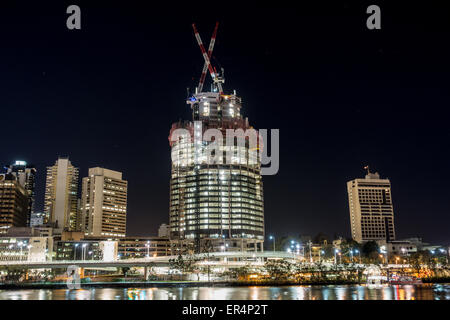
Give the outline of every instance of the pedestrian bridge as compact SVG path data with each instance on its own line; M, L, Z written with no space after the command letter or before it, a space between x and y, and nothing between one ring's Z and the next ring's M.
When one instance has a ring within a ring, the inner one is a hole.
M179 256L162 256L158 257L154 257L118 260L111 261L89 260L65 260L43 261L0 261L0 267L22 267L30 269L65 268L74 265L83 268L126 267L149 267L153 266L164 267L168 267L170 259L177 259ZM278 252L215 252L183 256L184 259L198 259L198 264L215 266L220 267L238 267L247 265L254 266L262 266L267 259L286 259L299 261L304 259L301 255L280 251Z

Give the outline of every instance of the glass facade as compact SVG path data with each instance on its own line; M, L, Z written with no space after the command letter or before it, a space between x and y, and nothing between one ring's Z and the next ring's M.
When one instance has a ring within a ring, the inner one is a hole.
M226 96L210 92L195 96L192 105L194 122L184 121L173 124L169 139L171 143L172 169L170 187L170 239L190 240L198 246L202 239L255 240L264 241L264 215L263 186L260 170L260 158L258 152L258 145L254 146L249 142L248 130L253 130L240 115L240 98L234 96ZM215 140L204 138L207 129L215 129L223 135L222 143L217 140L216 148L211 152L209 148ZM190 134L175 139L173 135L176 129L183 129ZM227 135L231 131L241 133L227 142Z

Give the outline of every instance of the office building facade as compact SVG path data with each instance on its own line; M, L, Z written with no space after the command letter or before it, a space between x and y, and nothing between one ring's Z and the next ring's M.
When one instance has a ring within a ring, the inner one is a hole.
M16 178L16 177L11 174L0 174L0 234L6 234L9 228L14 227L25 227L27 223L29 200L27 191L22 186Z
M57 229L70 230L77 230L81 227L76 223L79 221L77 200L78 188L78 179L79 169L73 166L68 158L59 157L53 166L47 167L46 186L45 190L44 211L46 214L46 223L49 222Z
M184 242L191 243L193 252L226 250L251 251L263 250L264 232L264 215L263 186L260 168L259 145L253 146L249 143L250 137L244 136L251 130L259 138L257 133L241 115L241 98L235 95L225 95L219 92L205 92L193 95L188 101L192 110L192 121L181 121L173 124L169 135L172 157L172 165L170 187L170 237L173 242ZM223 135L223 141L217 140L216 151L209 155L216 159L212 161L207 152L213 141L203 138L208 129L213 129ZM237 134L230 144L227 138L231 131ZM190 134L176 138L180 129Z
M123 180L121 172L111 170L98 167L89 169L88 177L84 177L82 181L82 190L81 209L82 225L85 235L91 237L125 237L126 233L127 201L127 191L128 185L127 181Z
M5 168L7 174L11 174L16 177L17 180L20 184L26 191L28 196L28 204L27 221L27 225L31 224L30 223L31 216L34 211L35 195L35 189L36 169L34 165L30 165L23 161L19 160L14 163L6 167Z
M372 173L368 172L364 179L355 179L347 182L347 187L349 202L350 220L352 237L356 242L376 241L380 243L384 243L395 240L394 215L391 190L391 185L389 179L381 179L379 173Z

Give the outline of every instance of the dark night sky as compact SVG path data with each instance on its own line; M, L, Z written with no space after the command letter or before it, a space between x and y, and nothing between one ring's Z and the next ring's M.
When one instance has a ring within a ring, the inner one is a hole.
M139 1L91 5L86 1L39 1L39 4L0 4L0 101L2 138L0 162L6 164L18 159L34 163L38 168L37 195L38 209L42 209L46 166L53 164L58 155L68 155L73 163L80 168L80 177L86 176L89 167L100 166L121 171L129 182L128 234L133 235L156 234L158 225L168 220L170 160L168 136L171 123L191 115L185 102L187 86L193 88L201 72L203 60L193 35L191 23L196 22L204 42L208 43L215 21L221 21L212 63L225 68L225 90L236 90L243 99L243 113L256 128L280 128L280 170L277 176L264 176L266 234L316 235L320 230L330 235L350 235L346 181L364 175L363 166L367 164L391 180L398 238L421 235L426 241L449 243L450 182L449 121L449 30L450 12L444 7L397 2L398 7L374 1L382 9L382 30L371 31L366 28L366 4L349 1L317 2L316 6L294 6L284 2L274 7L257 1L243 7L241 3L221 2L220 7L213 7L211 2L195 7L191 5L145 6ZM82 11L82 31L69 31L66 27L66 6L79 3Z

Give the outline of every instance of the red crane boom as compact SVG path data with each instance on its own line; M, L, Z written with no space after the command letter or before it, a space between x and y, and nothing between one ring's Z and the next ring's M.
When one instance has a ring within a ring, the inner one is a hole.
M217 75L214 71L207 53L204 47L200 36L195 25L196 24L192 24L194 30L194 34L196 38L203 56L208 69L214 82L216 83L219 89L220 94L223 94L222 86L221 86L220 82L217 81Z
M209 59L211 58L213 49L214 49L215 41L217 33L219 22L216 22L216 23L209 45L207 54ZM198 87L198 91L199 93L202 92L203 87L208 69L208 65L205 60L202 72L199 82Z

